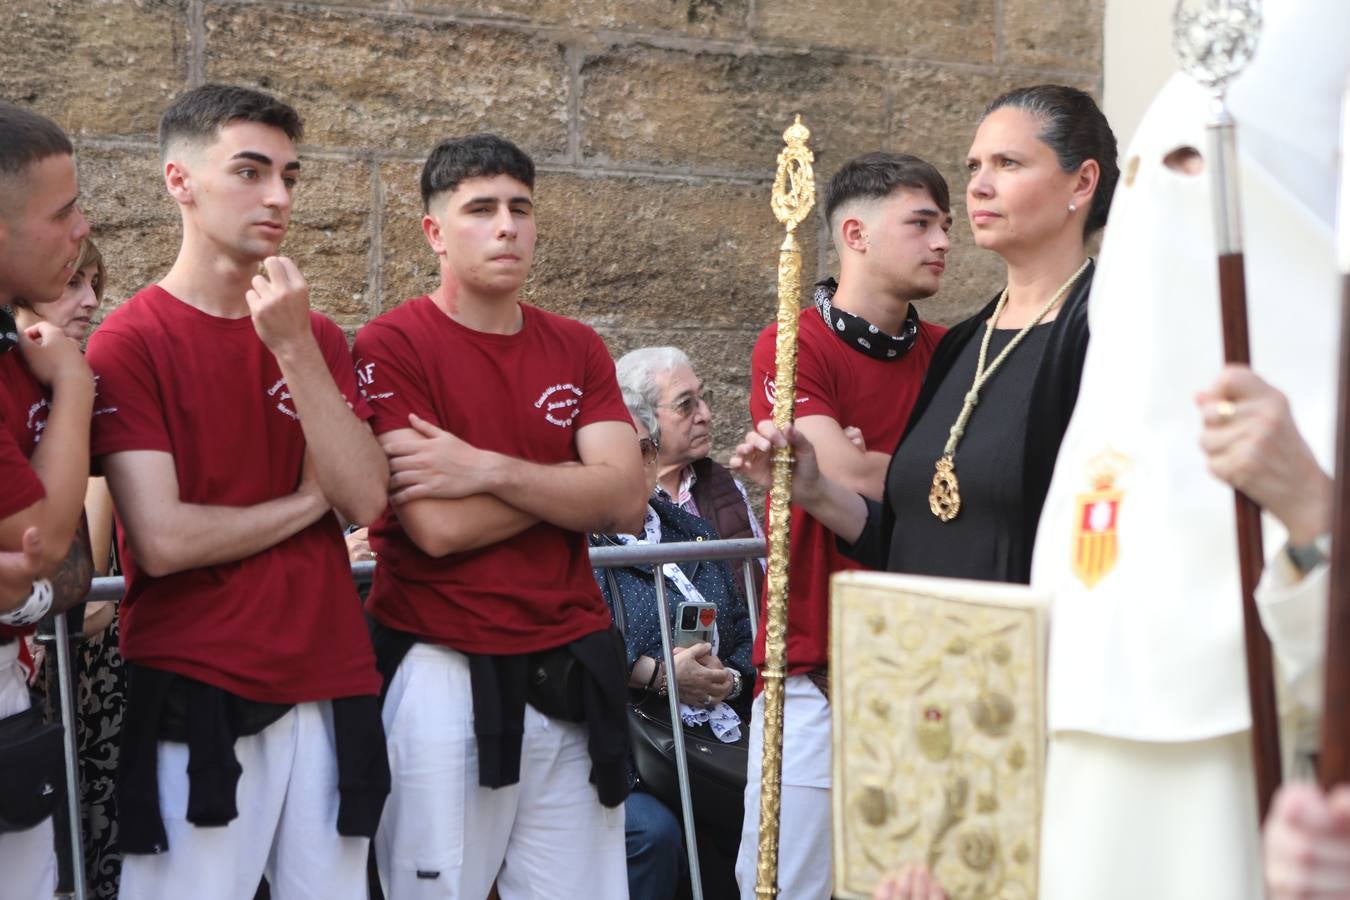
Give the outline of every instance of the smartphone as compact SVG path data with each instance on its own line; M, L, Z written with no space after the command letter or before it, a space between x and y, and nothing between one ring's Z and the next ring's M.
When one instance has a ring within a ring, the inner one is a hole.
M706 602L684 601L677 606L675 637L675 645L681 647L689 647L699 643L707 643L711 644L716 621L716 607L714 603Z

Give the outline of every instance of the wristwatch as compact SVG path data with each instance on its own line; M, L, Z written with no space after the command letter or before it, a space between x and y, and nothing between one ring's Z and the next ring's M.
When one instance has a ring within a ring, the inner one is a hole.
M1328 560L1330 552L1331 535L1322 535L1308 545L1296 545L1292 543L1287 543L1284 549L1284 555L1287 561L1300 578L1304 577L1320 565Z
M732 687L726 699L731 700L736 698L741 694L743 687L743 681L741 673L737 669L728 667L732 680Z

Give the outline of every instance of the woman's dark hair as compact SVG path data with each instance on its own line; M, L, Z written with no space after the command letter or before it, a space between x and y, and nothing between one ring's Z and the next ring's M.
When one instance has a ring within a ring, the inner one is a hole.
M981 120L999 108L1010 107L1025 111L1044 123L1039 138L1055 152L1061 169L1066 172L1075 172L1085 160L1094 159L1100 167L1100 176L1084 225L1084 236L1090 235L1106 225L1110 204L1119 175L1116 138L1106 118L1090 95L1078 89L1061 85L1046 84L1015 89L998 97L987 106Z

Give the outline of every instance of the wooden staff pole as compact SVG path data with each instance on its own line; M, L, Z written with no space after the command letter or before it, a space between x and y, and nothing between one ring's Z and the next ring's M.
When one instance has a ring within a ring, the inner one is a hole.
M1199 12L1188 12L1182 0L1174 18L1176 46L1183 70L1213 93L1213 116L1208 124L1209 152L1207 163L1212 186L1224 356L1226 362L1250 365L1244 258L1241 240L1238 168L1234 123L1225 101L1226 84L1244 69L1255 49L1261 22L1258 0L1209 0ZM1256 608L1255 593L1264 563L1260 508L1247 496L1235 490L1235 505L1253 758L1260 818L1264 819L1281 778L1281 758L1271 650Z
M1350 651L1350 577L1350 84L1348 80L1342 107L1340 197L1337 227L1337 252L1342 281L1339 395L1336 447L1336 494L1334 503L1323 708L1318 772L1321 783L1327 789L1350 781Z

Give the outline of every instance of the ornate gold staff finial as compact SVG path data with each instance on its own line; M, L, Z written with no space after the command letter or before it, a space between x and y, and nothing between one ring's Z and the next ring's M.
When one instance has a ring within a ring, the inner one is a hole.
M814 204L814 193L813 152L805 145L811 133L801 122L801 116L797 115L793 124L786 129L783 135L786 145L780 152L777 159L777 168L771 201L771 206L776 217L784 226L790 237L796 228L809 214Z
M765 663L760 673L763 685L763 744L756 898L776 898L781 794L784 687L786 672L786 647L792 454L786 446L773 452L768 551ZM781 430L793 422L800 298L801 253L794 231L808 216L814 204L813 152L805 144L811 134L798 117L784 133L785 147L779 152L771 204L774 213L787 232L779 254L774 424Z

